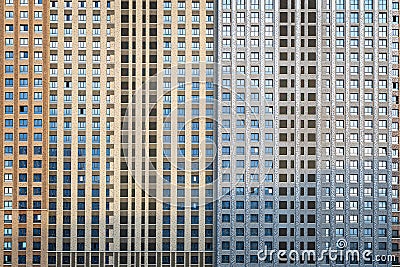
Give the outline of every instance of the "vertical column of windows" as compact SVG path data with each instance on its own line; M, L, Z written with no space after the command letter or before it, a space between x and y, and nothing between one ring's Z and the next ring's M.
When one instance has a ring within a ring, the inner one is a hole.
M1 229L4 234L2 238L4 245L1 255L1 264L25 264L36 266L47 262L44 258L47 243L42 239L42 232L47 230L46 225L41 224L46 221L41 219L47 215L44 211L47 207L45 199L47 175L45 171L46 154L43 150L47 145L47 125L45 117L47 113L47 102L46 68L47 53L43 46L47 43L46 29L47 17L42 1L30 2L22 0L20 1L6 1L2 3L1 13L2 41L1 80L3 89L2 106L3 117L1 132L1 142L3 151L1 167L2 183L2 209L3 223Z
M399 1L392 1L392 15L393 19L392 24L392 49L393 85L392 115L392 157L392 186L392 235L392 253L399 256L399 247L400 243L399 236L399 209L398 205L399 195L399 183L398 179L399 175L398 169L399 159L398 151L399 149L398 145L399 131L399 116L398 112L399 106L399 96L398 92L399 86L398 54L399 48L398 44L399 42L399 30L398 26L399 14ZM395 263L398 264L398 259Z

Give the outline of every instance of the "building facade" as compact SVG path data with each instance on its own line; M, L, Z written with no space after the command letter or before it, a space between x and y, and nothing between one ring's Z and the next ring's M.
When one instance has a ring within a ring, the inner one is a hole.
M213 167L214 109L213 65L214 61L213 43L214 39L214 10L213 1L200 0L191 2L173 1L120 2L121 21L116 22L116 28L120 30L120 42L116 44L119 63L120 75L116 75L116 86L120 86L120 125L120 149L115 151L120 158L119 181L119 216L115 216L120 232L120 265L151 266L183 266L187 264L195 266L212 266L214 258L214 230L213 187L214 171Z
M371 250L374 256L391 254L392 196L392 120L393 90L399 86L391 74L397 72L397 50L392 57L392 42L397 43L397 36L392 37L393 22L392 7L398 8L398 3L383 1L238 1L219 2L218 60L219 106L218 195L222 197L218 203L217 266L245 265L257 267L260 263L259 250L314 250L320 253L324 249L336 249L338 240L346 240L346 248L362 251ZM308 266L316 263L312 260L287 260L290 264ZM264 262L287 265L275 255L271 258L265 257ZM337 259L336 264L369 264L343 259ZM335 263L327 257L318 265L327 266Z
M49 168L48 266L81 266L86 263L104 266L112 263L112 255L114 235L113 222L114 201L113 197L114 169L114 141L115 136L113 119L115 110L115 102L114 66L115 62L114 45L114 15L111 8L115 2L105 1L49 1L50 17L50 34L49 115Z
M277 254L265 255L274 250L314 250L318 253L344 245L347 250L373 251L372 257L399 253L398 147L399 5L398 0L279 0L164 0L127 1L123 0L2 0L0 7L0 103L1 187L0 266L288 266L390 266L389 262L346 259L279 260Z
M201 1L195 3L150 1L145 2L125 1L50 1L50 95L49 236L49 265L138 266L154 266L159 263L177 267L189 262L198 266L210 266L213 262L213 161L214 109L213 65L214 61L213 48L213 2Z

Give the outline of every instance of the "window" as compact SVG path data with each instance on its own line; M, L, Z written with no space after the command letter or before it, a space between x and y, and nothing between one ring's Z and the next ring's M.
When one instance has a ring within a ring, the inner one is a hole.
M344 14L343 12L340 12L336 13L336 23L344 23Z
M5 59L8 60L12 60L13 58L13 52L7 51L5 53Z
M337 0L336 3L336 9L339 10L344 10L344 0Z
M41 19L42 17L42 11L35 11L34 14L34 18L37 19ZM43 0L38 0L41 1Z
M373 0L365 0L365 10L372 10L373 8Z
M6 38L5 41L6 46L12 46L14 44L13 39L14 38Z
M382 10L386 10L387 8L387 0L379 0L379 9Z
M34 100L42 100L42 92L34 92Z

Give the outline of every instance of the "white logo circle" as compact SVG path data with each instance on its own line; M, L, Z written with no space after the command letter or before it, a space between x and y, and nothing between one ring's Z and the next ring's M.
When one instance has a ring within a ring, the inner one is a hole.
M338 239L336 243L337 248L342 249L346 248L347 246L347 241L344 239Z

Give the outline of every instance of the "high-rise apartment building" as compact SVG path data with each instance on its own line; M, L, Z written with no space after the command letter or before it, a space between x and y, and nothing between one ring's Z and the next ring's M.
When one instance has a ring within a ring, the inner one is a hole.
M151 266L160 263L173 266L179 266L189 262L199 266L206 266L213 263L213 134L214 89L213 84L213 2L200 1L195 3L151 1L50 1L50 101L49 230L49 265L63 264L68 265Z
M222 196L218 204L218 265L225 266L233 263L249 265L259 263L258 251L267 247L271 249L316 249L317 200L317 162L318 142L322 133L316 130L321 127L316 114L320 112L317 97L317 42L317 13L315 1L302 2L298 1L238 1L234 2L222 1L219 7L221 11L218 18L219 30L219 97L221 101L219 117L221 129L218 139L222 149L218 153L218 194Z
M389 262L347 259L299 260L281 261L277 254L265 255L274 250L315 251L319 255L327 249L345 245L346 250L373 251L372 257L399 253L398 146L399 0L190 0L0 0L0 143L2 151L0 161L0 216L3 220L0 227L0 265L11 266L285 266L389 266Z
M213 266L214 242L213 178L214 98L213 76L214 58L213 44L214 40L214 10L213 1L121 1L119 22L114 22L120 34L116 43L116 69L120 69L120 77L116 74L115 85L119 87L119 95L115 100L120 106L116 112L120 112L120 123L114 126L114 131L120 132L120 148L114 152L119 159L119 179L115 180L114 193L119 198L119 216L115 216L119 237L120 265L151 266L161 265L170 266L182 266L189 264L196 266Z
M48 75L48 69L49 57L47 48L49 44L47 36L49 31L48 17L48 3L41 0L29 1L23 0L19 1L7 0L0 3L0 68L1 94L0 107L1 113L0 142L2 150L0 164L0 181L2 193L0 194L1 238L2 247L0 261L0 265L27 266L39 266L46 262L47 232L47 187L48 174L47 170L48 160L47 154L48 146L48 102L49 98Z
M392 4L388 1L256 1L220 1L218 23L218 47L219 117L220 125L218 139L220 146L218 153L218 195L222 197L218 203L217 266L229 266L235 264L249 266L259 264L258 250L266 248L270 250L316 250L319 254L323 249L336 248L337 239L346 239L348 249L372 250L375 255L391 254L392 150L392 91L399 86L392 78L393 65L392 44L398 40L392 38L393 27ZM357 261L337 260L339 264L358 264ZM265 261L280 264L277 255L271 259L267 257ZM332 262L325 258L320 264L329 266ZM311 260L302 264L316 264ZM300 264L298 260L290 264Z

